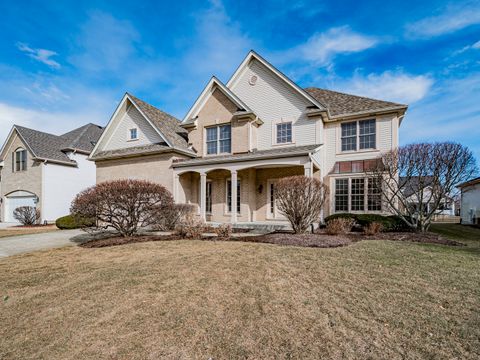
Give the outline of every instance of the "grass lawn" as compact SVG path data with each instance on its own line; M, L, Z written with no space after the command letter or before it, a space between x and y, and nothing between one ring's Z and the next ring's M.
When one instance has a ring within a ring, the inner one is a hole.
M234 242L188 241L153 242L94 249L72 247L0 259L0 359L174 359L297 358L301 359L336 358L365 358L388 359L422 358L439 359L465 358L478 359L480 354L480 230L468 229L468 247L454 247L390 241L364 241L342 248L321 249ZM460 225L440 225L433 230L460 236L465 232Z
M47 225L49 226L33 227L29 228L19 227L13 227L4 229L0 229L0 240L2 238L21 235L25 235L41 233L49 232L58 230L58 228L54 225Z

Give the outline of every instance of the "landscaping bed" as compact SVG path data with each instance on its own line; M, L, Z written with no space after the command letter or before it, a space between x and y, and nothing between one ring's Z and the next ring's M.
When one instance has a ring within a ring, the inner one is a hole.
M275 232L263 235L237 236L233 236L230 238L220 238L216 236L203 236L198 240L213 241L230 241L273 244L279 245L304 247L327 248L346 246L358 241L367 240L379 240L402 241L437 244L452 246L463 246L464 244L456 241L447 239L437 234L431 233L414 233L410 232L388 233L379 233L375 235L365 235L361 233L352 232L344 235L328 235L322 232L313 234L295 234L287 232ZM153 241L163 241L184 240L178 235L172 234L170 235L144 235L133 237L114 237L92 240L79 245L86 248L97 248Z

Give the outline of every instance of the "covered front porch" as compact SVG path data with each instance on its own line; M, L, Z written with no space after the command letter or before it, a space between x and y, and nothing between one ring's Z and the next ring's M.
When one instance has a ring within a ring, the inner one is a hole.
M284 177L297 175L314 176L320 176L319 167L308 153L290 157L263 159L247 159L241 157L234 160L229 157L228 162L218 158L206 158L189 160L174 164L174 198L177 203L190 203L198 206L198 216L204 221L214 223L246 224L251 223L261 224L262 223L282 226L287 224L286 219L277 209L275 195L275 182Z

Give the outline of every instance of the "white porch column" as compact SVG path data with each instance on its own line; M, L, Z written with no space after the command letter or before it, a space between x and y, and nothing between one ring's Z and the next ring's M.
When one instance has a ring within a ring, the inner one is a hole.
M304 175L307 177L312 177L313 175L313 168L312 163L311 161L305 164L304 165Z
M205 173L200 173L200 216L203 221L206 221L206 182L207 174Z
M232 206L231 217L231 223L234 224L237 222L237 171L235 170L231 170L231 202Z

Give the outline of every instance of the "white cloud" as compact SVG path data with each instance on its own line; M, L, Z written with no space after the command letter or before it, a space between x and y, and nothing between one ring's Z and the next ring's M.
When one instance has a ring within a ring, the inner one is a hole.
M379 41L377 38L357 33L353 31L347 26L332 28L325 32L315 34L309 38L307 42L294 49L290 56L293 59L302 58L318 65L328 65L335 56L339 54L345 54L364 51L377 45Z
M459 50L453 52L451 56L456 56L462 54L467 51L472 50L479 50L480 48L480 41L478 41L471 45L468 45L464 47Z
M450 33L475 24L480 24L480 6L476 3L467 2L462 4L457 4L447 7L441 14L425 18L413 23L408 24L406 27L406 36L413 38L428 38Z
M426 75L413 75L400 71L386 71L380 74L371 73L365 76L356 72L353 78L342 84L337 84L341 90L350 93L373 98L402 103L410 104L420 100L426 96L434 82L432 78Z
M44 49L35 49L30 47L24 43L17 43L16 45L19 50L25 53L30 57L53 68L57 69L61 67L60 63L50 58L58 54L55 52L50 50Z

